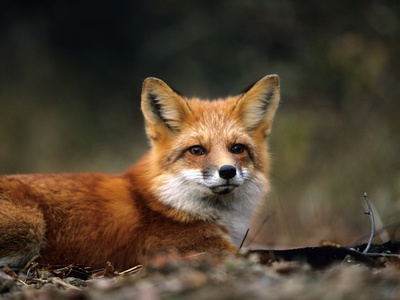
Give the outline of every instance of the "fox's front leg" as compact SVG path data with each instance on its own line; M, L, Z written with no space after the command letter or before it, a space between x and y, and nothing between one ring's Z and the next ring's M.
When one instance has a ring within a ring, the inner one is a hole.
M20 199L13 199L13 197L21 196L21 194L13 195L13 191L4 191L4 182L0 181L0 185L3 184L0 194L0 266L8 266L14 268L22 268L28 262L40 254L40 250L44 246L45 224L42 213L37 207L26 205L22 205Z

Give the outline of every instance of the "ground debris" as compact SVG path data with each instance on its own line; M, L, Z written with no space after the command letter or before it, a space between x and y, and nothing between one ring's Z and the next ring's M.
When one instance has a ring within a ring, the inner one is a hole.
M324 241L321 242L319 247L309 247L293 249L277 250L251 250L247 253L258 254L260 257L261 263L266 264L275 261L291 261L304 262L316 269L323 269L333 264L347 261L348 262L359 263L371 267L385 267L385 263L389 261L399 261L400 257L400 241L389 241L383 244L372 244L370 248L372 252L365 253L366 244L360 245L353 247L347 247L333 243Z
M302 299L324 299L377 298L394 299L400 297L400 263L396 256L378 256L379 252L365 260L363 256L354 255L354 252L361 253L364 245L350 248L323 242L322 246L283 250L261 250L243 251L240 256L234 255L223 256L209 253L204 253L183 257L172 253L158 255L147 267L138 266L122 272L116 272L109 261L101 271L74 265L62 266L50 266L37 264L18 274L7 268L0 269L0 298L11 299L126 299L130 298L151 299L168 299L172 298L187 299L287 299L291 298ZM371 250L393 255L398 254L399 242L392 241L381 245L371 245ZM266 262L266 252L271 258ZM317 259L309 257L323 255ZM316 265L310 262L324 262Z

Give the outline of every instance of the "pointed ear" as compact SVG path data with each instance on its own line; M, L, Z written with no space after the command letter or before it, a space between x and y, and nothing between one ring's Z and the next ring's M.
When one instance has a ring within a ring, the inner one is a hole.
M233 112L249 132L261 131L264 136L267 136L270 132L274 116L277 109L280 98L279 85L279 77L276 75L269 75L262 78L249 88L246 91L237 101L234 107Z
M154 139L162 133L161 130L167 130L171 133L177 133L181 131L184 121L191 112L188 103L176 92L160 79L154 78L146 78L143 84L141 99L141 106L145 119L147 131L149 136Z

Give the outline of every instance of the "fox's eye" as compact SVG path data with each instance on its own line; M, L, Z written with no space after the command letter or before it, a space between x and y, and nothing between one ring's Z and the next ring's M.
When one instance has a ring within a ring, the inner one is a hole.
M245 146L241 144L234 144L231 148L231 152L234 154L240 154L244 152L245 148Z
M202 147L198 145L197 145L190 147L189 150L190 153L197 156L200 156L205 154L205 149Z

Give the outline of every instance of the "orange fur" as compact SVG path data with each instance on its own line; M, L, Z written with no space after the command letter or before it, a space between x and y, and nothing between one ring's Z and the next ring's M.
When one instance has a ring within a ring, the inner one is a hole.
M269 170L269 160L265 138L269 133L279 99L278 76L271 75L261 79L246 92L237 96L213 101L184 98L176 93L159 79L149 78L144 82L142 96L142 110L145 117L147 133L153 147L142 159L122 174L112 175L98 173L14 175L0 176L0 265L20 267L38 254L43 263L60 264L68 262L97 266L109 261L118 269L128 268L138 263L144 263L154 253L161 250L172 250L181 253L212 251L223 251L236 252L238 243L251 215L269 187L267 174Z

